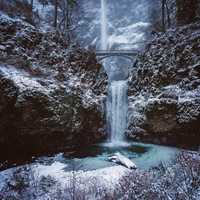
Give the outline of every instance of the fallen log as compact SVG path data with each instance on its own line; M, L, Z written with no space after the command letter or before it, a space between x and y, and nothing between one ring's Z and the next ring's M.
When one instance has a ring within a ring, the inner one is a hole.
M109 157L108 160L115 163L120 164L130 169L136 169L137 167L131 160L120 153L118 152L119 153L115 153L114 156Z

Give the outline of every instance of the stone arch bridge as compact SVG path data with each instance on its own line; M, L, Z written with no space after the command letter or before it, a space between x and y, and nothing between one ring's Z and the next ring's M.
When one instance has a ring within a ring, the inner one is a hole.
M107 58L112 57L121 57L131 60L133 63L136 57L139 53L139 51L135 50L96 50L96 55L99 61L101 61Z

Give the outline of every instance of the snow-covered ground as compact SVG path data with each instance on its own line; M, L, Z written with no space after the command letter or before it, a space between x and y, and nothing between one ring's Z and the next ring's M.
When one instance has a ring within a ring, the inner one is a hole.
M45 175L45 177L50 176L54 178L64 186L71 184L72 179L75 177L76 181L79 185L81 187L86 187L85 183L87 183L87 187L93 186L91 185L93 184L97 184L98 182L98 186L103 187L107 187L111 189L113 189L123 175L130 170L122 166L116 166L90 171L78 171L74 172L74 171L69 172L65 171L66 166L67 165L60 162L56 162L49 166L42 165L40 164L35 166L34 169L35 173L40 177Z
M78 171L74 172L74 171L69 172L65 171L66 165L60 162L55 162L48 166L40 164L32 165L31 174L29 174L33 179L28 181L33 184L29 191L34 191L34 184L38 183L44 178L50 178L49 182L51 182L50 180L54 180L56 183L50 190L41 196L39 194L36 194L35 199L47 199L51 197L56 194L56 198L59 198L57 193L60 189L62 192L66 190L66 197L72 193L73 189L77 192L83 195L88 194L87 199L94 199L98 198L94 196L97 191L107 192L111 195L113 193L119 183L119 180L127 173L131 171L126 168L121 166L117 166L100 169L86 172L82 171ZM0 192L5 185L6 181L9 180L13 172L18 168L13 168L15 169L10 169L0 173ZM10 180L14 183L16 180ZM94 190L93 194L90 190ZM21 171L22 175L25 172Z

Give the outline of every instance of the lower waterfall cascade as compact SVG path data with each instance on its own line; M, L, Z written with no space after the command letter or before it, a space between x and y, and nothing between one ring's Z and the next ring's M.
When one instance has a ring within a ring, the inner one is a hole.
M110 125L108 125L110 134L109 141L110 142L114 144L122 142L124 139L124 135L127 123L126 117L127 113L127 81L125 80L121 80L119 81L112 81L110 85L108 97L107 108L108 121L106 122Z

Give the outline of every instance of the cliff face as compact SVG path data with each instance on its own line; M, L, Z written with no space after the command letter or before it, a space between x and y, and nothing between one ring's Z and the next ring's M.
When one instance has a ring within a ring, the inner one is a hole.
M158 35L148 46L144 54L139 57L137 66L137 70L133 70L130 80L129 97L130 101L129 112L129 128L126 134L135 140L165 144L182 145L198 145L200 140L200 56L200 48L199 44L200 40L200 23L194 23L176 29L172 29L163 34Z
M86 144L96 142L104 137L104 117L102 113L102 102L105 96L107 78L100 65L95 58L95 54L80 48L75 45L70 47L61 36L54 32L49 32L45 33L26 23L20 20L14 20L2 14L0 16L0 122L0 145L2 150L9 149L26 149L26 151L35 152L45 152L59 150L72 147L77 144L85 145Z
M176 0L177 12L176 17L177 21L177 25L182 26L180 25L184 25L197 21L197 19L199 16L199 1L197 0L189 0L191 1L183 0Z

